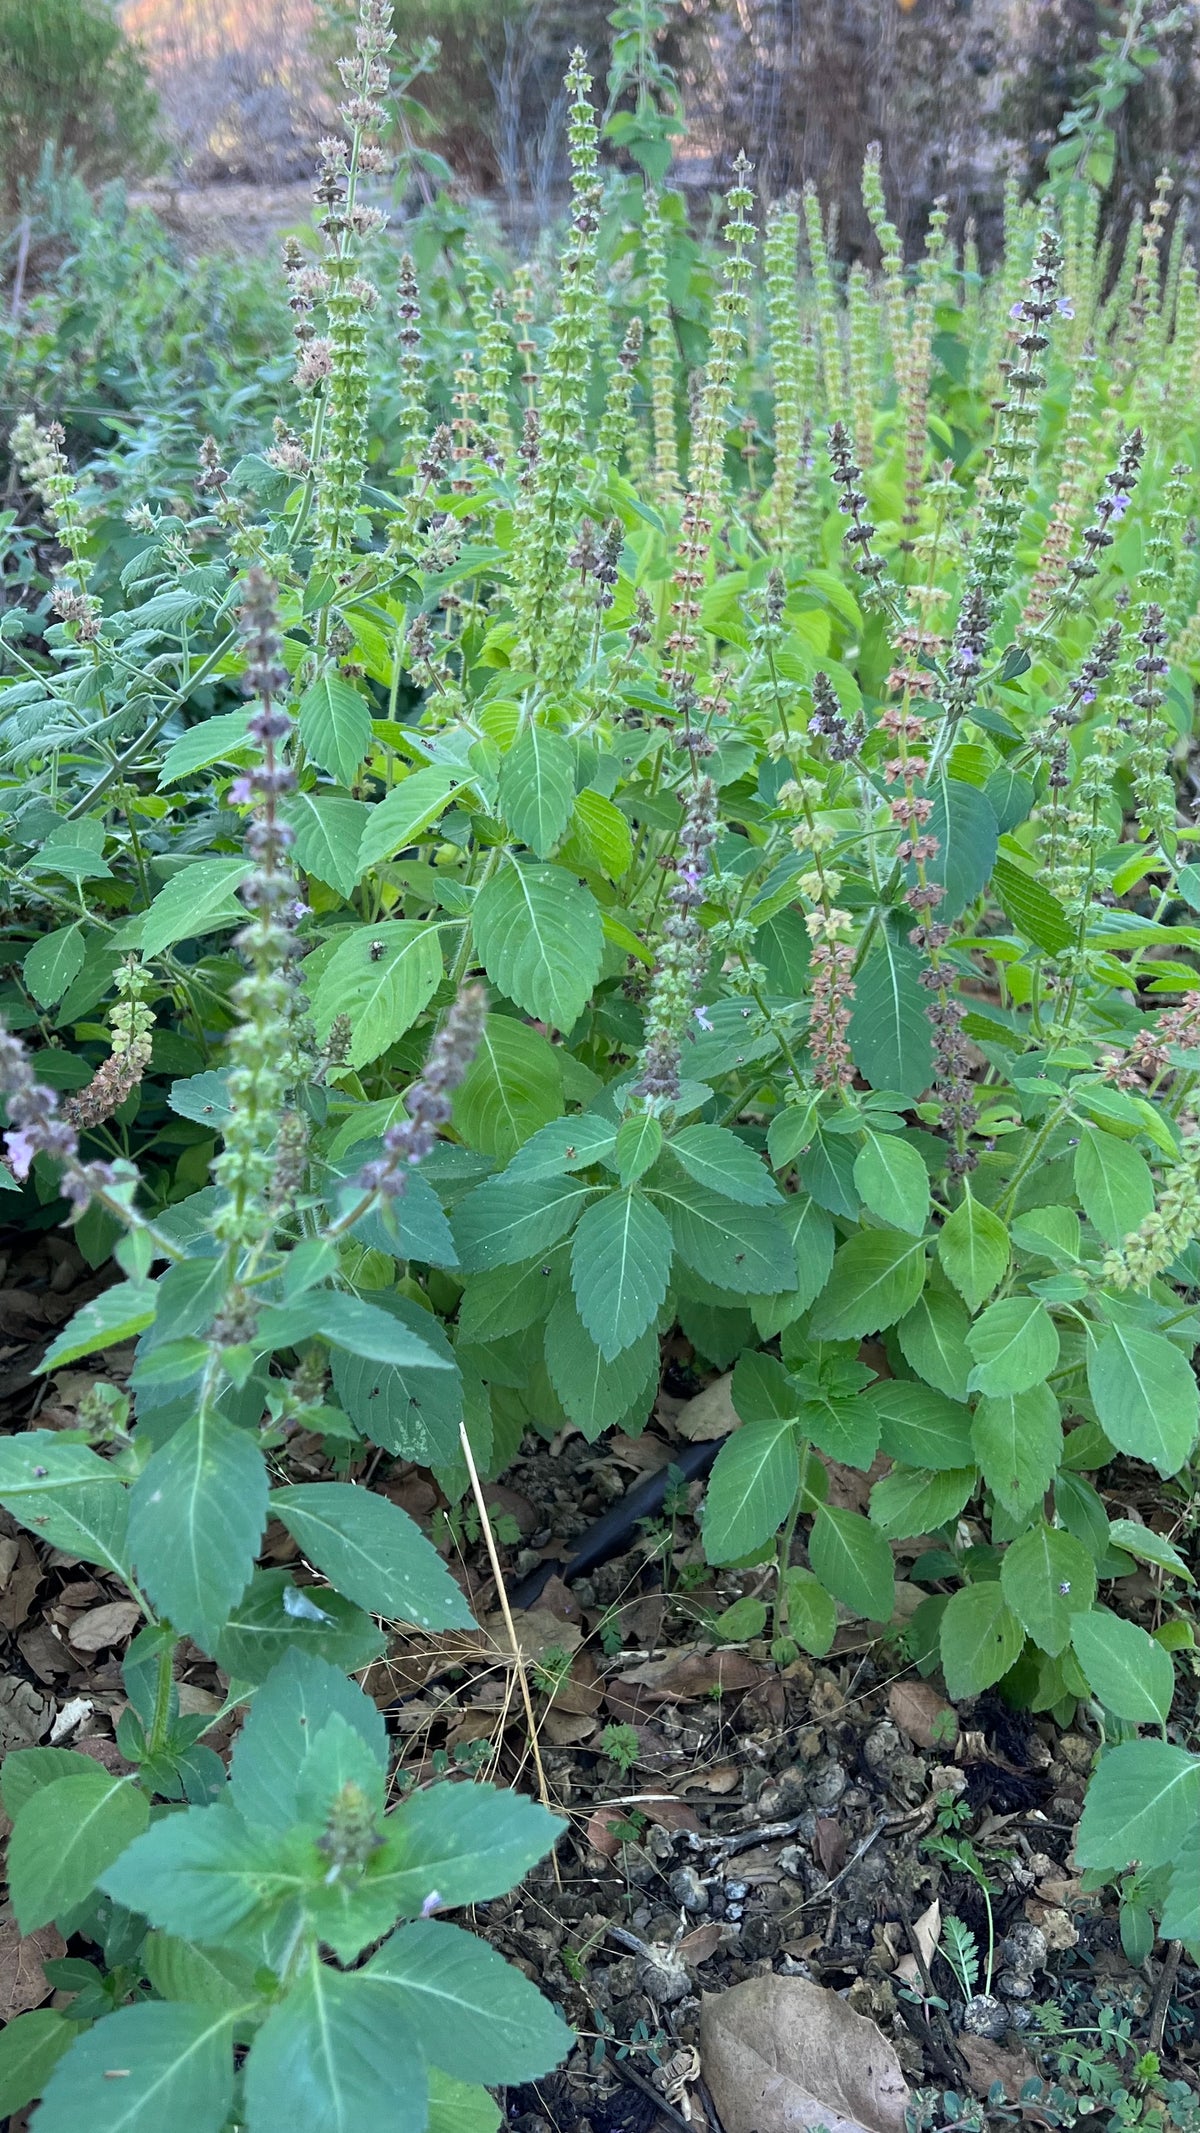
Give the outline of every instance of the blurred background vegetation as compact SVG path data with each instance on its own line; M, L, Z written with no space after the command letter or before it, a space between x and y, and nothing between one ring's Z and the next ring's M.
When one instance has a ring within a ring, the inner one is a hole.
M974 222L985 261L996 248L1006 175L1036 184L1059 125L1118 10L1097 0L673 0L662 48L681 85L688 129L677 147L673 178L700 211L744 146L766 197L815 180L833 208L842 257L873 256L857 184L867 143L880 140L889 202L907 242L914 242L935 197L947 198L953 228ZM333 55L344 39L349 0L0 0L0 183L11 219L45 176L47 143L59 177L144 179L160 172L173 188L300 185L332 116ZM509 228L546 222L560 199L564 168L562 72L569 47L581 42L603 78L611 0L395 0L397 35L421 61L406 119L435 181L445 168L462 191L493 198ZM1115 210L1126 216L1149 199L1158 169L1169 164L1194 207L1200 186L1200 9L1144 0L1162 62L1131 93L1120 112Z

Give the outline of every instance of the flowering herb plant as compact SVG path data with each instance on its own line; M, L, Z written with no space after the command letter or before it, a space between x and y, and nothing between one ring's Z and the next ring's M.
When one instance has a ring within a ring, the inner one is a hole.
M715 271L659 176L674 91L629 52L643 10L621 8L617 90L635 79L646 178L601 180L598 121L581 55L568 76L573 205L556 267L498 277L467 247L426 302L413 258L389 261L369 199L389 38L381 0L365 0L340 137L324 149L315 242L287 249L297 368L270 435L232 464L207 435L191 504L135 503L118 529L50 426L23 421L13 448L61 552L53 582L5 634L9 941L2 1070L13 1207L60 1209L92 1264L120 1272L52 1344L45 1370L136 1340L129 1400L96 1397L73 1432L35 1430L0 1443L0 1502L45 1540L122 1578L145 1617L125 1664L124 1778L58 1749L11 1756L3 1783L19 1922L67 1921L103 1946L109 1979L62 2010L27 2017L12 2101L43 2092L38 2133L157 2124L407 2128L488 2109L447 2079L517 2080L550 2064L567 2035L522 1979L434 1912L503 1891L555 1838L543 1809L483 1786L438 1783L385 1814L386 1740L376 1708L347 1678L384 1649L378 1618L442 1630L471 1620L459 1587L411 1520L367 1486L291 1478L288 1441L298 1427L429 1466L449 1502L507 1465L526 1431L641 1429L657 1397L661 1337L678 1327L702 1365L730 1371L735 1418L702 1507L710 1562L773 1565L767 1636L777 1663L831 1648L839 1609L883 1626L896 1614L895 1543L912 1557L907 1653L961 1700L993 1687L1066 1721L1085 1703L1104 1736L1077 1840L1080 1864L1104 1875L1138 1864L1140 1901L1170 1937L1199 1942L1200 1760L1171 1735L1172 1652L1192 1644L1183 1538L1197 1432L1200 885L1180 783L1200 654L1195 512L1200 283L1166 188L1116 251L1088 184L1008 209L1004 260L986 276L939 209L907 269L873 158L863 186L883 265L838 279L816 198L769 206L759 240L748 170L737 168ZM178 1706L173 1657L183 1637L216 1660L246 1716L228 1771ZM1176 1527L1110 1514L1113 1463L1155 1489ZM287 1529L316 1582L256 1566L268 1517ZM1155 1633L1121 1617L1120 1586L1141 1565L1155 1583ZM829 1501L829 1461L873 1476L866 1512ZM683 350L703 355L687 409Z

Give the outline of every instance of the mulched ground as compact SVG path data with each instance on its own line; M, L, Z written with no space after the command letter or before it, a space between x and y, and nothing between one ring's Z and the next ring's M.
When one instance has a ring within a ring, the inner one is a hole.
M397 1738L397 1788L456 1770L538 1789L570 1823L556 1854L518 1892L477 1909L476 1926L559 2003L582 2039L565 2071L506 2100L515 2133L641 2133L657 2119L719 2130L695 2058L700 2000L768 1970L813 1979L880 2023L913 2085L985 2096L998 2079L1012 2098L1035 2072L1077 2089L1079 2073L1059 2066L1034 2010L1053 2002L1070 2029L1093 2031L1104 2008L1129 2018L1134 2049L1159 2048L1166 2074L1200 2086L1200 1973L1183 1961L1165 1978L1161 1948L1139 1969L1123 1955L1112 1895L1085 1893L1070 1854L1096 1739L1012 1711L994 1695L952 1713L937 1688L904 1667L897 1641L846 1621L822 1664L801 1657L780 1673L762 1643L720 1644L710 1625L731 1603L765 1589L763 1572L713 1573L704 1565L692 1512L704 1485L694 1481L672 1519L632 1528L617 1555L568 1585L556 1574L515 1621L537 1711L536 1759L493 1581L468 1505L449 1520L430 1476L374 1453L361 1472L432 1531L471 1596L481 1633L430 1640L401 1635L364 1680ZM0 1512L0 1750L54 1740L122 1769L113 1733L123 1702L119 1658L137 1623L133 1605L99 1573L46 1549ZM501 1526L506 1588L572 1553L581 1535L651 1473L678 1457L696 1420L686 1401L701 1385L680 1342L654 1422L640 1440L526 1439L520 1458L487 1494ZM12 1241L0 1272L0 1427L71 1426L97 1373L77 1366L46 1380L34 1374L47 1340L97 1287L69 1241L50 1234ZM951 1838L969 1839L990 1886L996 1948L993 2002L971 2006L934 1943L938 1918L958 1918L986 1953L989 1915L979 1886L944 1849ZM22 1942L7 1907L0 1907L0 2017L47 2000L40 1960L65 1951L53 1928ZM211 1662L184 1647L182 1707L216 1711L224 1685ZM1113 1510L1175 1527L1133 1471L1116 1477ZM332 1471L321 1440L297 1438L292 1453L298 1478ZM830 1499L862 1508L868 1481L832 1467ZM1154 1606L1153 1579L1143 1574L1119 1600L1135 1613ZM897 1562L902 1617L924 1593L904 1577L918 1543ZM295 1562L294 1542L272 1527L267 1558ZM133 1358L116 1354L105 1368L118 1382ZM228 1722L208 1736L223 1751L233 1735Z

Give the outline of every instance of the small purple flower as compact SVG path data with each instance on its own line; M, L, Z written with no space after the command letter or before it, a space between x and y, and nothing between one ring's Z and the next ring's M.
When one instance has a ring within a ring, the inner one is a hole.
M436 1911L442 1907L444 1900L440 1892L434 1889L424 1900L421 1906L420 1915L422 1919L427 1919Z
M694 1017L700 1029L705 1032L711 1032L714 1027L705 1007L697 1005L693 1010Z
M1083 691L1081 700L1084 705L1095 702L1097 693L1094 688L1088 688Z
M10 1164L15 1177L24 1180L28 1175L32 1161L39 1148L39 1141L27 1131L10 1130L5 1135L5 1143Z
M979 656L978 652L973 646L963 645L957 649L956 657L960 666L971 668L978 663Z
M1022 300L1018 300L1010 307L1009 318L1015 321L1019 321L1023 319L1024 315L1024 304Z
M1075 315L1073 305L1069 297L1064 296L1058 299L1056 308L1060 317L1071 321Z
M251 777L243 774L235 779L230 785L228 795L230 803L235 806L248 806L254 804L256 794L254 781Z
M1129 506L1131 499L1128 493L1119 492L1113 496L1110 519L1113 523L1118 522L1122 519Z

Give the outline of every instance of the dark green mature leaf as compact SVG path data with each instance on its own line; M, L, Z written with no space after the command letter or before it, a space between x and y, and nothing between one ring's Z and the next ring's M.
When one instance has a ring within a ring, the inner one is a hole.
M1189 1852L1173 1866L1159 1921L1159 1934L1164 1941L1181 1941L1186 1947L1194 1947L1200 1940L1200 1845L1193 1844Z
M335 889L349 901L358 878L358 853L365 826L372 812L366 803L341 794L307 791L295 794L284 811L295 836L291 856L297 868Z
M972 1196L968 1190L962 1201L945 1222L938 1236L938 1256L946 1274L973 1311L993 1292L1007 1270L1010 1256L1010 1243L1005 1225L993 1211Z
M251 861L246 857L195 859L176 872L152 901L143 919L140 946L143 959L150 960L181 941L191 940L245 922L246 908L235 892L250 871Z
M997 852L998 828L995 813L984 790L944 774L930 788L933 805L927 832L937 840L938 848L927 869L929 879L944 884L945 896L938 908L938 919L953 920L988 884ZM916 880L915 868L909 867L910 879Z
M1040 1521L1008 1546L1001 1565L1001 1588L1011 1608L1040 1649L1056 1656L1071 1642L1072 1616L1090 1607L1097 1591L1094 1559L1084 1545L1067 1532Z
M1128 1143L1091 1125L1083 1127L1075 1154L1074 1173L1076 1190L1088 1218L1106 1244L1117 1246L1153 1209L1155 1200L1153 1176L1144 1158Z
M574 754L565 735L533 721L523 728L499 769L499 800L504 819L514 836L531 849L540 860L548 858L564 834L572 814L575 793Z
M637 1188L611 1191L588 1207L575 1230L572 1251L572 1283L579 1316L604 1358L611 1361L634 1342L654 1320L666 1294L673 1249L671 1231L659 1209Z
M564 869L551 866L522 866L509 862L480 889L473 908L472 926L477 953L491 981L530 1016L558 1029L569 1030L583 1011L599 975L604 945L601 911L589 891Z
M739 1205L687 1180L678 1184L655 1181L654 1197L669 1219L677 1253L704 1280L739 1295L774 1295L797 1287L795 1257L779 1214L773 1208Z
M1200 1822L1200 1758L1164 1741L1143 1739L1119 1744L1105 1752L1091 1781L1075 1841L1075 1855L1080 1866L1120 1870L1136 1859L1145 1870L1174 1863L1195 1848Z
M462 1377L439 1321L429 1311L409 1298L384 1291L376 1305L401 1319L431 1353L427 1361L407 1366L377 1362L338 1348L331 1357L333 1382L341 1404L359 1429L374 1443L395 1454L427 1466L446 1464L456 1456L458 1427L463 1415Z
M38 1367L43 1375L68 1363L132 1339L150 1324L155 1314L156 1294L153 1285L143 1281L116 1283L80 1309L51 1344Z
M973 1465L963 1468L936 1471L898 1466L871 1488L870 1517L890 1541L935 1532L956 1518L975 1489L976 1471Z
M403 779L381 801L372 807L362 833L357 862L357 878L411 846L444 813L459 777L438 764L419 769Z
M42 1007L50 1007L60 1000L81 969L85 958L85 945L80 925L72 924L49 932L36 941L26 953L22 966L25 983L34 1000Z
M363 1972L344 1974L322 1963L314 1949L293 1989L272 2011L254 2041L245 2076L247 2133L277 2133L284 2124L307 2133L424 2133L427 2115L427 2081L419 2037L402 2011L390 1985Z
M864 1145L854 1161L854 1181L865 1206L882 1221L918 1237L923 1235L928 1218L931 1198L929 1173L917 1148L894 1133L880 1134L868 1131Z
M50 1545L86 1561L100 1564L127 1580L131 1573L127 1543L128 1489L112 1467L87 1446L64 1441L57 1432L36 1430L0 1439L0 1505Z
M340 1669L307 1653L293 1651L286 1654L256 1694L235 1744L230 1770L233 1805L248 1824L286 1832L298 1818L305 1762L314 1747L321 1725L336 1714L355 1730L382 1772L387 1767L387 1741L383 1718L374 1704Z
M1047 955L1057 956L1071 944L1075 936L1062 906L1037 878L1001 854L996 857L991 874L991 891L1016 931Z
M858 1513L823 1504L814 1519L809 1541L809 1559L814 1572L824 1586L856 1614L878 1622L890 1621L895 1605L895 1582L891 1550L883 1533Z
M444 1909L485 1901L511 1888L553 1847L566 1824L523 1795L483 1784L440 1783L412 1794L388 1818L386 1847L377 1855L380 1875L402 1916L416 1917L435 1890Z
M926 1012L928 997L919 984L921 958L889 920L879 930L877 942L856 978L853 1010L848 1035L854 1062L874 1089L893 1089L911 1098L920 1095L933 1079L932 1035Z
M959 1298L929 1285L912 1309L896 1326L896 1337L905 1360L920 1379L953 1400L964 1403L968 1397L967 1382L973 1362L965 1340L970 1318Z
M288 1570L256 1572L243 1597L234 1604L212 1654L230 1678L253 1685L262 1682L291 1649L328 1660L349 1672L363 1668L380 1655L388 1639L369 1616L336 1592L317 1586L297 1586Z
M227 1800L207 1806L191 1808L158 1821L136 1838L100 1876L101 1887L113 1898L169 1932L202 1943L221 1943L240 1922L281 1904L320 1882L319 1856L303 1833L250 1830Z
M370 706L354 687L335 672L326 672L318 676L302 694L299 705L299 734L306 752L319 767L344 784L350 784L370 748L372 735Z
M414 1922L399 1929L370 1959L365 1974L390 1984L402 2019L419 2033L424 2053L438 2065L471 2081L493 2084L523 2082L547 2071L564 2057L574 2038L533 1985L484 1941L449 1924L431 1921Z
M965 1341L976 1363L969 1380L969 1389L991 1395L1019 1393L1044 1382L1054 1373L1059 1357L1059 1336L1046 1306L1031 1296L1006 1297L988 1307L970 1328Z
M595 1189L568 1176L555 1179L489 1180L467 1195L455 1209L451 1225L463 1270L469 1273L519 1263L552 1246L572 1228L593 1196Z
M77 2026L68 2022L63 2013L45 2008L16 2015L0 2031L0 2115L8 2116L42 2094L51 2071L79 2033Z
M545 1354L551 1382L565 1412L590 1441L631 1414L635 1425L640 1428L651 1408L659 1386L659 1345L653 1326L649 1326L613 1358L607 1359L588 1332L573 1296L563 1293L550 1311L545 1331Z
M386 1497L350 1484L316 1482L274 1489L270 1497L270 1511L284 1523L304 1553L348 1599L372 1613L415 1624L428 1632L473 1625L473 1617L460 1589L439 1556L411 1518Z
M148 1824L150 1803L130 1778L118 1777L78 1756L78 1773L58 1777L32 1794L19 1809L9 1841L7 1871L10 1897L22 1932L29 1933L77 1905L90 1894L101 1873Z
M132 1491L129 1510L129 1540L140 1581L154 1603L179 1631L190 1636L211 1651L231 1608L249 1583L267 1513L268 1485L264 1457L255 1439L211 1409L202 1409L154 1452Z
M1200 1415L1200 1396L1188 1357L1162 1334L1122 1319L1090 1334L1087 1350L1087 1376L1098 1419L1109 1441L1120 1451L1149 1462L1165 1479L1179 1470L1195 1443Z
M1043 1495L1057 1469L1062 1453L1062 1434L1058 1403L1051 1389L1043 1384L1015 1394L981 1398L975 1410L971 1433L977 1461L995 1497L1014 1519L1030 1511Z
M881 1447L891 1458L903 1464L934 1470L952 1471L973 1464L970 1415L964 1406L925 1384L883 1378L871 1386L869 1397L882 1422Z
M258 1997L257 1966L249 1956L226 1949L204 1948L193 1942L155 1930L145 1936L141 1957L146 1976L157 1994L165 2000L189 2003L232 2013L252 2005Z
M76 2039L50 2076L36 2120L42 2133L126 2133L160 2133L167 2126L187 2127L187 2133L222 2133L232 2101L234 2018L227 2010L145 2001L109 2014Z
M815 1305L810 1327L817 1338L835 1340L859 1338L893 1324L913 1308L925 1282L926 1260L924 1245L906 1233L885 1229L856 1231L838 1250L828 1284Z
M987 1582L961 1588L951 1596L941 1617L940 1650L947 1691L953 1701L974 1696L1004 1677L1019 1656L1024 1644L1024 1629L1008 1604L999 1583Z
M260 1314L257 1337L263 1346L274 1350L304 1346L317 1337L362 1359L425 1372L452 1372L454 1365L444 1338L439 1339L436 1323L418 1306L406 1315L342 1291L313 1288L293 1303L269 1307Z
M755 1553L771 1540L792 1508L800 1481L795 1411L742 1424L721 1448L714 1465L705 1501L703 1532L705 1554L712 1563L735 1562Z
M716 1126L700 1124L687 1127L673 1136L669 1144L670 1154L696 1182L731 1200L748 1205L780 1205L783 1198L764 1163L736 1134Z

